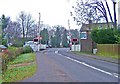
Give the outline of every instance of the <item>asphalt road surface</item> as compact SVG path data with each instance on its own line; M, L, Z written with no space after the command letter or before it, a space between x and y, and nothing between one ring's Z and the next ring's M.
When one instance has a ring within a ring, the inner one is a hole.
M74 54L69 51L69 49L65 48L52 48L42 51L36 53L36 57L38 68L37 72L30 78L28 78L22 81L23 82L117 82L119 81L118 70L118 64L116 64L100 60L98 60L82 56L79 56Z

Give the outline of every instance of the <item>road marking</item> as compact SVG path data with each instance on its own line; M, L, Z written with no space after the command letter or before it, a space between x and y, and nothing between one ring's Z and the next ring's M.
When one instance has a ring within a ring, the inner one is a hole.
M56 55L58 52L59 51L55 51Z
M115 77L118 78L120 78L118 74L116 73L111 73L101 69L95 67L88 64L84 62L81 62L70 57L65 56L57 52L56 54L57 54L68 59L78 63L88 67L101 72Z
M120 78L120 75L117 73L113 73L114 76Z

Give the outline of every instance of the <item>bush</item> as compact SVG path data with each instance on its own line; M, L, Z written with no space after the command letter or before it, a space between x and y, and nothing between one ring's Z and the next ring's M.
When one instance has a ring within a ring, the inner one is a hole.
M16 43L15 43L11 46L18 47L22 47L24 43L20 42Z
M26 46L24 47L23 48L23 53L28 53L33 52L33 50L30 46Z
M116 30L116 35L115 36L117 40L116 41L119 45L120 43L120 30L118 30L117 32Z
M14 47L8 47L8 50L4 51L2 54L2 73L4 73L6 71L8 62L12 61L18 56L23 53L28 53L33 52L32 48L29 46L27 46L23 48L22 47L18 48Z
M21 54L22 54L23 51L22 48L10 47L9 46L8 50L5 50L2 54L2 73L4 73L6 71L8 62L12 61L18 56Z
M7 40L6 39L2 39L2 45L7 46L5 47L9 47L7 45Z
M117 33L118 30L110 29L104 29L98 30L100 29L96 29L91 32L91 36L92 40L99 44L116 44L118 39L117 40L116 35L118 35L118 31Z

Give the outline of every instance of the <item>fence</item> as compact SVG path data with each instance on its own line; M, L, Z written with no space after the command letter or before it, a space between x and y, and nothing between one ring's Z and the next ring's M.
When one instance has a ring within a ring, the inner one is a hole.
M96 54L101 55L108 56L112 57L113 55L116 59L117 58L119 57L120 59L120 44L97 44L98 53Z

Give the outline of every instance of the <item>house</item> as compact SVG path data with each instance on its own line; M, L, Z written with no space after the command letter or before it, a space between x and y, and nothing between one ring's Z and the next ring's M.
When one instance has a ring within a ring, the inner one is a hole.
M84 52L92 52L95 47L96 49L96 43L93 41L92 40L90 35L92 30L96 28L100 29L107 28L108 28L108 24L109 24L109 29L110 28L113 28L113 24L114 23L110 22L107 24L108 23L95 23L87 24L83 24L80 31L80 37L81 47L81 51Z
M0 18L0 44L2 44L2 22Z

